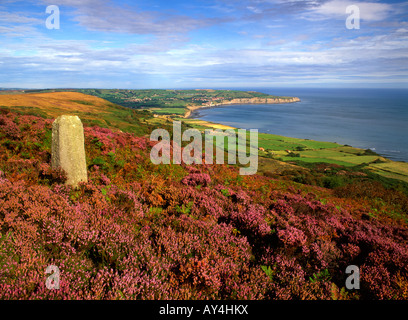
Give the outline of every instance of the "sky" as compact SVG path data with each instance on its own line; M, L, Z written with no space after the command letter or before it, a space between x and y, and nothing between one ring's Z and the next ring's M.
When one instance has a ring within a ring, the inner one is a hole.
M161 88L229 88L281 87L402 88L408 88L408 1L298 0L139 0L134 1L102 0L0 0L0 88L111 88L134 89Z

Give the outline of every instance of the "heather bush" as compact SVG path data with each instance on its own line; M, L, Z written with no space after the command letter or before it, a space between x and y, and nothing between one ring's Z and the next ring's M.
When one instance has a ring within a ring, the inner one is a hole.
M209 175L204 173L191 173L185 177L181 180L181 183L191 186L195 186L199 185L206 186L211 182L211 179Z
M21 134L21 131L19 127L12 118L15 116L11 113L10 113L6 115L0 115L0 126L3 134L7 137L12 139L16 139L20 138Z

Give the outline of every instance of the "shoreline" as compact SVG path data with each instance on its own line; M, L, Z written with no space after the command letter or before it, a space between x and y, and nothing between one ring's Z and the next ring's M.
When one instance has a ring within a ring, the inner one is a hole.
M354 147L350 145L321 140L313 140L301 138L297 138L288 136L282 138L295 139L302 144L306 141L306 150L298 152L300 157L294 158L288 158L290 151L286 153L272 148L260 145L259 150L273 153L277 158L281 157L285 163L290 160L299 160L304 162L317 163L321 162L329 164L338 164L346 167L365 164L364 168L381 176L402 181L408 182L408 162L390 159L387 155L375 152L371 153L365 149ZM230 103L221 103L199 106L195 105L187 107L188 109L183 118L187 120L202 122L205 127L219 128L223 129L229 128L238 129L222 123L211 122L204 120L200 120L200 109L221 107L234 104L251 104L249 103ZM262 134L273 137L266 139L273 141L277 135L270 132L262 132ZM312 145L316 143L323 145L316 148L312 146L308 148L307 143ZM310 153L317 152L313 155L308 154L302 155L305 151ZM328 155L320 155L323 149ZM290 103L299 102L292 100L285 103ZM330 146L326 144L336 144L336 147ZM257 103L260 104L267 104L265 103Z
M297 97L287 97L283 98L253 98L245 99L247 98L238 99L234 99L217 103L212 103L209 105L193 105L187 106L188 111L184 114L184 118L188 119L188 118L192 119L194 115L197 115L199 109L207 108L211 108L230 105L251 104L284 104L300 102L301 100Z

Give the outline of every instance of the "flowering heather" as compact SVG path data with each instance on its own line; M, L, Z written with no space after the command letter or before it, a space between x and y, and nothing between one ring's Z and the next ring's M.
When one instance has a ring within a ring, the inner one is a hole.
M181 181L183 184L193 186L201 185L206 186L211 182L211 179L209 175L208 174L196 173L190 173L190 174L183 178Z
M384 208L378 206L378 202L364 197L356 185L334 191L261 176L239 176L237 168L224 165L153 165L149 158L152 145L146 138L115 130L92 127L85 127L85 136L89 181L74 189L64 184L64 171L50 168L51 120L11 113L3 110L0 114L0 299L408 299L408 229L404 219L402 205L406 199L402 194L383 195L385 189L375 189L377 199L384 199ZM360 266L360 290L345 289L346 269L348 265ZM60 290L47 290L45 269L50 265L57 265L60 271Z

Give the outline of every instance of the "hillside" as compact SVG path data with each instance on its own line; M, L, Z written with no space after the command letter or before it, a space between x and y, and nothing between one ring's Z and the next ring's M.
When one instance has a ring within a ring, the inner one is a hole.
M17 111L21 113L40 115L46 118L55 118L62 114L75 115L79 116L84 123L90 125L95 125L121 129L139 134L146 134L151 132L152 128L145 124L141 125L141 122L152 117L151 112L135 112L128 108L118 105L97 97L77 92L56 92L34 93L24 93L19 92L19 94L4 94L0 95L0 108Z
M307 168L297 167L308 182L297 183L286 177L289 173L246 176L239 176L237 167L225 165L153 165L150 160L151 143L145 133L158 121L167 122L143 112L126 109L78 93L22 95L18 100L1 97L0 122L0 299L408 299L408 198L402 185L376 179L334 164ZM60 111L79 115L85 122L85 139L89 181L76 190L64 185L64 172L50 168L51 126L54 118ZM49 265L59 266L61 274L60 290L48 290L45 285L44 269ZM346 268L349 264L360 267L360 290L345 289ZM327 170L344 173L327 180ZM328 181L326 187L314 185L312 179ZM331 184L339 176L347 183L339 185ZM127 127L139 131L137 135L121 130ZM94 126L98 120L106 127ZM278 160L264 158L278 165ZM34 116L37 111L44 117Z
M139 136L148 135L156 128L163 128L172 131L171 120L181 121L184 128L195 128L202 131L209 128L227 129L229 127L195 119L188 119L174 115L175 110L179 110L182 115L213 102L212 98L228 96L229 101L214 100L221 104L235 103L244 99L256 103L265 99L273 99L269 102L279 101L282 97L267 98L270 96L261 93L224 90L101 90L87 89L79 90L109 97L112 101L117 100L121 102L135 95L147 103L153 99L155 107L145 107L133 110L92 95L83 94L76 91L56 91L49 89L28 93L21 91L0 94L0 107L26 114L34 114L49 118L55 118L62 114L69 114L78 115L86 125L93 125L135 133ZM311 166L315 167L323 163L340 166L347 171L354 171L371 175L380 175L394 184L393 180L408 182L408 164L389 160L371 151L340 145L336 143L316 141L259 133L259 141L261 165L258 173L274 174L285 171L285 175L290 177L294 180L325 186L329 185L322 180L333 178L320 176L319 181L315 179L305 178ZM201 99L202 105L189 106L180 108L170 107L165 103L177 96L181 99L190 99L185 103ZM332 180L337 180L336 185L344 184L343 177L336 176ZM334 174L341 175L343 170L329 171L325 176ZM284 97L289 103L297 98ZM288 174L287 169L295 169L295 170ZM164 115L171 112L174 116Z

